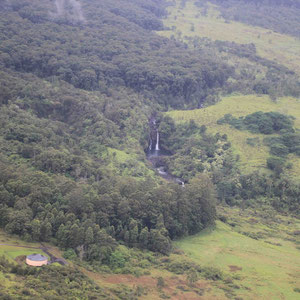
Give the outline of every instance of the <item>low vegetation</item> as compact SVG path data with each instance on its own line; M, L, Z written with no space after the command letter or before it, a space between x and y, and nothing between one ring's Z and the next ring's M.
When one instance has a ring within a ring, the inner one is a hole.
M227 286L232 286L232 291L225 291L228 298L235 298L251 299L255 298L262 299L266 298L275 299L295 299L299 296L295 290L300 284L298 271L299 267L299 250L297 246L299 242L299 238L293 233L300 225L299 220L278 215L275 211L267 207L262 211L263 205L258 210L252 209L242 210L223 207L219 207L219 216L222 221L218 221L215 230L208 229L199 234L179 240L174 244L196 263L202 263L206 266L218 268L232 275L233 282L227 281Z

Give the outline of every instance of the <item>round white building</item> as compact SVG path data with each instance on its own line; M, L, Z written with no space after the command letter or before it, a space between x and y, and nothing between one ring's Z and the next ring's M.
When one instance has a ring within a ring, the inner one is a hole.
M26 258L26 264L32 266L39 266L46 265L48 264L48 260L47 257L43 256L44 255L33 253L35 254L28 255Z

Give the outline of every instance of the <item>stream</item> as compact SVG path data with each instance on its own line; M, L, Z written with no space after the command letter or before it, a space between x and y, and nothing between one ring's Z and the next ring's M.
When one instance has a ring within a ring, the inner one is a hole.
M149 123L150 129L149 142L149 146L146 152L147 159L148 159L156 170L159 175L167 181L176 183L184 187L184 181L181 179L174 176L166 171L164 164L164 160L163 158L170 155L171 154L160 147L160 135L157 123L155 118L151 118Z

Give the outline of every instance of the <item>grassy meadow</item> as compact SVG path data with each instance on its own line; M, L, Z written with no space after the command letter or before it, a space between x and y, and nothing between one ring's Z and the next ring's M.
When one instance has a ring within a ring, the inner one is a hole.
M183 122L192 120L201 125L206 125L210 133L216 133L227 134L229 142L231 142L234 153L240 157L239 163L242 171L249 173L257 169L265 170L266 165L266 161L269 156L269 148L263 144L263 139L267 136L262 134L254 134L248 131L241 131L234 128L227 124L219 125L216 122L226 114L231 114L235 117L245 116L258 111L268 112L275 111L295 117L294 124L296 128L300 129L300 100L288 97L278 99L276 102L270 100L269 96L243 95L224 97L220 102L215 105L201 109L188 111L171 111L166 113L177 122ZM292 176L297 178L300 177L300 158L290 154L289 161L293 163L293 168L289 171ZM253 146L248 144L246 139L258 138L260 142Z
M215 230L206 230L199 234L179 240L175 244L178 248L183 250L185 254L197 263L218 268L224 272L231 273L237 286L234 293L241 299L298 299L299 297L297 290L300 286L300 259L299 250L296 246L300 241L295 240L291 228L295 229L300 227L300 222L293 219L288 220L283 217L276 216L275 220L281 221L278 223L270 221L274 216L269 219L264 216L257 216L251 210L242 212L238 209L230 209L224 212L228 214L227 224L218 220ZM289 222L293 222L293 227L289 226Z
M210 4L205 14L202 9L196 6L192 0L187 0L184 8L181 4L182 0L174 0L172 5L168 8L169 15L164 21L164 25L171 29L158 33L169 38L173 35L177 38L185 40L185 37L207 37L213 40L218 40L234 42L242 44L247 44L254 43L257 49L258 55L267 59L275 61L282 64L300 74L300 40L291 36L285 35L266 29L259 27L250 26L242 23L224 20L220 15L217 6Z
M19 256L26 256L34 253L38 253L47 256L43 251L39 249L34 249L30 247L36 247L36 248L40 247L40 244L36 243L28 243L24 241L22 241L18 238L13 236L8 235L3 231L1 229L0 234L0 256L4 255L6 257L11 261L15 261L15 259Z

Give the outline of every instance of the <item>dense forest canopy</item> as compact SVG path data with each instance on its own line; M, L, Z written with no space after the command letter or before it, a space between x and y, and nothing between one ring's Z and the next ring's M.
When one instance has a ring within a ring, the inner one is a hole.
M28 240L53 241L64 248L72 248L82 252L85 259L107 262L118 242L168 254L171 249L170 239L196 232L215 222L215 190L208 176L195 179L184 190L179 186L160 182L150 169L143 150L148 146L148 120L153 111L173 107L193 106L206 101L207 96L225 84L229 67L201 57L181 44L157 36L149 30L162 28L160 17L165 13L164 6L155 1L119 1L117 6L108 1L87 1L82 3L71 1L23 1L1 1L1 4L1 135L1 174L0 197L1 225L10 233L18 234ZM198 186L204 187L199 193Z
M299 20L300 8L300 0L222 0L211 0L210 2L218 5L222 15L225 19L237 21L244 23L269 29L285 34L288 34L300 38L300 24ZM198 5L202 6L206 1L197 1Z
M275 96L300 94L298 77L288 69L258 57L255 46L197 40L193 40L194 48L175 40L158 36L153 30L163 30L162 18L166 13L166 2L157 0L76 1L16 0L1 0L0 5L0 85L1 89L0 102L0 224L7 232L17 234L28 240L51 241L62 247L75 249L87 260L96 260L106 263L118 243L169 254L172 248L171 239L195 233L214 223L216 216L215 204L217 197L231 205L265 195L270 186L267 177L252 175L246 178L240 175L226 136L220 134L212 135L206 133L206 128L192 124L176 125L172 120L157 113L176 108L186 109L202 107L216 102L221 94L250 91ZM161 145L173 155L166 159L166 168L187 181L185 188L161 180L154 172L146 158L144 150L148 147L149 119L156 112L162 139ZM299 195L299 186L291 183L282 194L279 188L286 182L277 176L270 194L277 209L296 211L300 209L295 196ZM248 57L266 68L266 77L258 79L250 73L240 73L216 54L220 51ZM248 83L243 86L239 83L246 77Z

